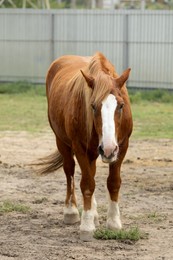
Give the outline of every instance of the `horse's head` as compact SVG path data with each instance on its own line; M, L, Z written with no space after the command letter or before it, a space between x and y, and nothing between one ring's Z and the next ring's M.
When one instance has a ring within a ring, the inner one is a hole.
M118 139L121 130L121 123L123 115L123 111L124 101L121 95L121 89L124 84L129 77L130 69L126 69L120 77L114 78L106 74L105 74L98 78L98 77L95 78L85 74L82 72L83 75L89 87L93 90L91 98L91 105L93 112L93 117L95 129L98 135L99 139L99 144L98 151L102 158L103 162L107 163L111 163L116 161L118 157L119 150Z

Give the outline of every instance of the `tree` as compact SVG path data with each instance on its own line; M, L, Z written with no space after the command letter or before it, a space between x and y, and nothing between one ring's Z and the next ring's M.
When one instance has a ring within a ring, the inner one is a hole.
M76 0L71 0L71 4L70 7L74 9L75 7L76 9Z

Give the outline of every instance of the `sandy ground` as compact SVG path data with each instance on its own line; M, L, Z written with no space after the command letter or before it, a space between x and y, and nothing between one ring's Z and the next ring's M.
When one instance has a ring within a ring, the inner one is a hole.
M143 231L148 233L148 239L142 239L135 243L126 242L126 243L113 240L107 241L95 240L91 242L82 242L79 238L79 223L72 226L66 226L63 222L63 206L66 188L65 177L62 170L47 176L42 177L36 176L31 168L26 167L26 164L55 150L55 144L53 135L50 132L33 135L22 132L0 132L0 204L7 200L16 203L20 203L30 207L30 211L25 214L15 212L7 213L0 213L0 260L66 260L70 259L87 260L114 260L112 259L125 260L173 260L173 140L158 140L152 141L147 140L139 141L131 140L130 146L122 168L122 185L120 195L120 208L123 226L128 229L130 227L137 226ZM96 196L101 225L105 225L107 203L106 202L106 196L105 185L108 172L107 166L98 159L96 181ZM80 171L77 165L76 170L76 187L80 209L82 206L80 188L79 190Z

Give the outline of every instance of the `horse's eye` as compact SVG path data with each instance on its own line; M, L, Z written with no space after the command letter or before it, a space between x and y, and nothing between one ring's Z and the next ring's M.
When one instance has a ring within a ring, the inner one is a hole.
M119 109L122 110L124 106L124 103L122 103L119 105Z
M96 106L93 104L91 104L91 106L93 110L94 114L96 111Z

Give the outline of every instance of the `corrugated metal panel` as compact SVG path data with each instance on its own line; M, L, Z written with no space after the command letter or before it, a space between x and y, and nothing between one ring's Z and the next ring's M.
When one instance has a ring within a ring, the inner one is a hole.
M8 10L0 10L0 60L4 62L0 62L0 80L22 80L43 81L46 70L48 65L51 61L50 55L51 27L51 14L46 14L31 12L21 12L21 10L8 12Z
M143 12L139 11L88 10L52 10L48 11L38 10L21 10L0 9L0 80L27 80L35 82L44 82L47 69L52 61L59 56L68 54L85 55L83 56L92 55L97 51L102 51L115 66L119 74L127 67L131 67L132 71L129 83L129 86L142 87L150 87L169 88L173 89L173 75L172 71L173 65L173 11L147 11Z
M117 61L115 65L118 63L120 69L122 69L123 42L122 26L123 24L123 15L114 15L114 13L110 13L109 15L101 14L93 11L91 12L86 12L72 11L64 15L63 12L55 16L54 21L54 29L55 51L55 55L60 56L66 54L92 55L97 51L102 51L106 56L112 60L112 62Z
M173 72L172 74L173 62L173 17L172 12L162 13L145 12L140 14L135 15L131 15L128 17L129 21L128 29L129 33L128 44L129 42L129 64L134 68L131 79L131 84L136 85L134 86L150 87L173 88Z

